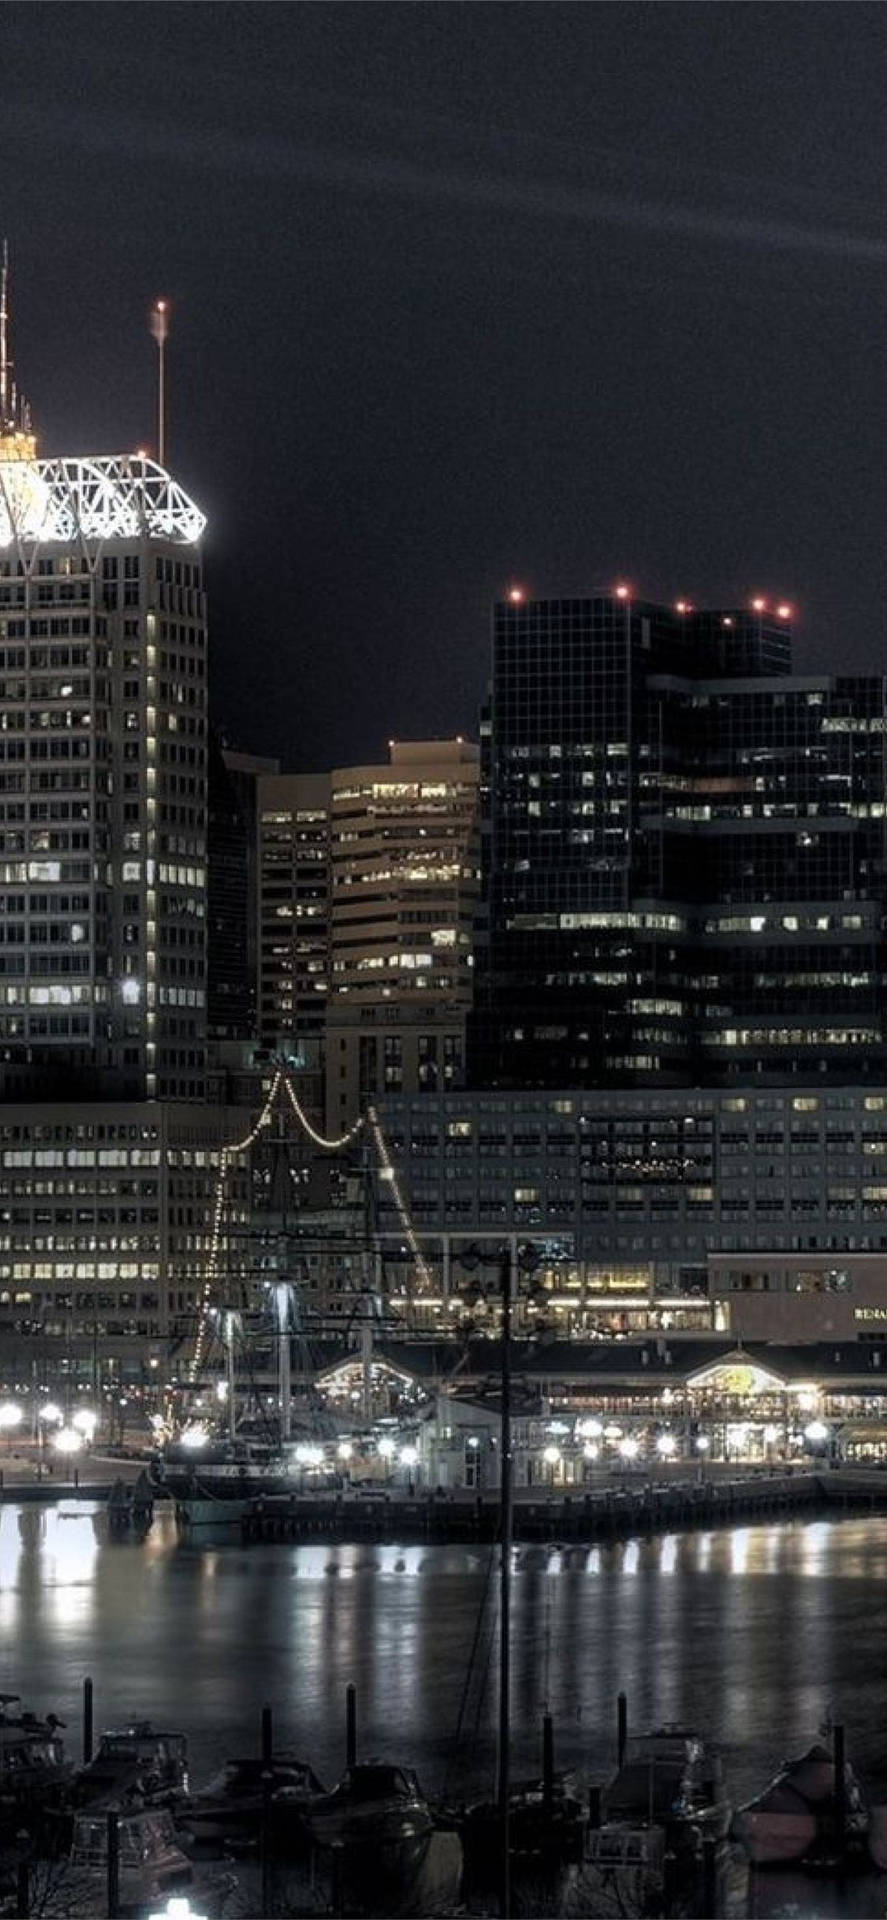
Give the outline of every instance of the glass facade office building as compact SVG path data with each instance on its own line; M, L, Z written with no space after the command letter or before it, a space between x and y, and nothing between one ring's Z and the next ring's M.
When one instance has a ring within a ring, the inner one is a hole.
M788 608L696 611L642 603L617 595L536 602L513 598L494 609L492 684L482 746L484 913L477 944L472 1073L476 1086L524 1088L860 1081L883 1078L887 1065L883 995L887 869L885 750L887 678L793 675Z

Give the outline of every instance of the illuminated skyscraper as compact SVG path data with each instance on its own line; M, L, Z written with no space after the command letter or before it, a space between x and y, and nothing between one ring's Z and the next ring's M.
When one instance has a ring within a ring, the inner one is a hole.
M277 775L260 781L260 1031L265 1046L283 1048L304 1070L307 1101L332 1130L340 1130L384 1091L432 1092L463 1084L465 1024L471 1000L473 935L478 883L477 821L478 749L473 743L452 739L390 743L387 764L335 769L331 775Z
M206 1020L206 615L199 544L205 518L170 475L143 454L41 459L25 418L12 410L7 380L0 434L0 1098L201 1098L204 1084Z
M7 341L6 255L0 291L0 1321L11 1366L19 1352L30 1377L82 1371L97 1393L102 1382L157 1380L172 1338L189 1334L204 1281L210 1201L220 1145L245 1133L244 1116L203 1102L206 1080L207 635L200 547L205 518L168 472L144 454L41 459L26 411L14 395ZM242 1207L246 1170L236 1159L234 1207Z

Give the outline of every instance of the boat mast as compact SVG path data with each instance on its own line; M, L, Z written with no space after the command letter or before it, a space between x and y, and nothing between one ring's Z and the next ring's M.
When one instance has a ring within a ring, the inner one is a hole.
M234 1363L235 1315L230 1309L225 1315L224 1322L226 1357L228 1428L229 1439L233 1441L235 1437L235 1367Z
M505 1246L501 1261L501 1288L502 1310L500 1480L501 1516L499 1726L498 1775L498 1804L501 1853L500 1913L507 1918L510 1913L510 1613L513 1524L513 1467L511 1437L511 1349L512 1258L510 1245Z
M292 1416L291 1397L291 1368L290 1323L291 1291L287 1280L277 1281L274 1288L277 1311L278 1353L279 1433L281 1442L289 1441L291 1435Z
M364 1421L369 1422L372 1416L373 1321L375 1303L373 1289L375 1207L368 1141L365 1134L361 1155L361 1172L363 1196L363 1246L361 1260L362 1282L360 1342L361 1368L361 1411Z

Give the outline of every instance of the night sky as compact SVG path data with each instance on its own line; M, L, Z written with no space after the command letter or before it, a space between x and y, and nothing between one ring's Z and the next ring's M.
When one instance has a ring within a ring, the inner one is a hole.
M798 666L887 670L887 15L884 5L453 4L7 5L0 10L0 225L13 248L15 360L46 452L104 453L152 443L154 362L146 311L158 293L171 297L169 466L208 513L214 712L237 743L307 770L382 755L387 736L475 730L488 664L489 602L515 580L540 593L586 593L626 577L648 596L725 603L763 589L798 606Z

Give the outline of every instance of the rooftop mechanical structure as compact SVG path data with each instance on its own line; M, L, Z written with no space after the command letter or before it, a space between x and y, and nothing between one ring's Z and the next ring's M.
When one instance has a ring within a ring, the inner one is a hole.
M15 545L24 552L56 543L82 545L87 551L106 540L135 540L145 536L180 545L197 544L207 523L204 515L170 474L153 460L141 454L81 458L59 457L40 460L6 456L7 447L0 441L0 551Z

